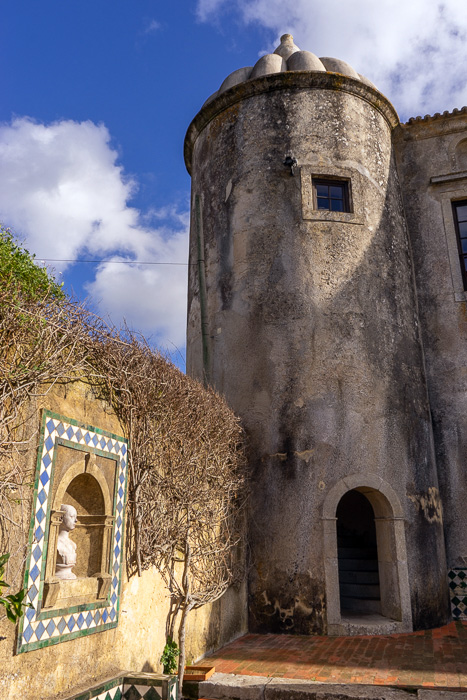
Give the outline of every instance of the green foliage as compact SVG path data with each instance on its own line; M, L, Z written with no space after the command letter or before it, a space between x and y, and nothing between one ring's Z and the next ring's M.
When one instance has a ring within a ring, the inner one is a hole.
M171 637L167 637L167 642L165 646L160 660L163 665L163 673L171 675L175 673L177 669L177 658L180 653L177 643L173 641Z
M43 267L39 267L34 261L35 256L31 254L17 243L10 229L0 225L0 284L4 285L10 281L14 281L15 285L12 289L16 299L31 302L52 300L57 301L63 300L65 296L61 286Z
M5 596L1 595L3 589L11 587L4 579L5 566L11 554L7 553L0 556L0 605L4 607L7 617L12 623L16 623L19 618L24 614L24 608L33 606L29 603L25 603L24 599L27 593L26 589L22 589L15 594L10 594Z

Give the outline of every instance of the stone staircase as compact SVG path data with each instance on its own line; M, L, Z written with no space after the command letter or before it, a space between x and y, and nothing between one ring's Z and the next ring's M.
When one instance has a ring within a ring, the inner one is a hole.
M355 546L355 539L347 537L338 537L338 560L341 610L344 615L346 611L366 614L381 613L381 605L378 566L376 547L363 545Z

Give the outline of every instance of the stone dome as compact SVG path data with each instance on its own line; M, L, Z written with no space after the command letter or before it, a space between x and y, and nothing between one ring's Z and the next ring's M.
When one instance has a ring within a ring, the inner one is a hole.
M292 34L284 34L281 38L281 43L272 54L266 54L259 59L254 66L250 66L238 69L231 73L223 82L218 90L209 97L205 105L227 90L246 81L271 74L294 71L305 71L338 73L359 81L375 89L374 84L362 75L356 72L354 68L342 60L330 57L323 57L319 58L314 54L308 51L302 51L294 42Z

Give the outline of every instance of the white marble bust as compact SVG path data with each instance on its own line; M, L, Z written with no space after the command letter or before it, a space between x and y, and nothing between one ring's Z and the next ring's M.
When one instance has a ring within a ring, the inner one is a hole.
M77 510L71 505L62 504L60 509L63 513L57 540L57 560L55 573L55 577L62 580L71 579L76 579L77 577L71 570L76 563L76 543L69 538L69 532L75 528L77 517Z

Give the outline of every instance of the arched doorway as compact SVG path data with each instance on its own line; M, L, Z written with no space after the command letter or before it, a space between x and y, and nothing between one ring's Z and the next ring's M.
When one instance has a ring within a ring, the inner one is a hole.
M374 510L369 500L361 492L354 490L349 490L339 501L336 514L340 603L341 613L381 613L381 603L376 530Z
M368 634L403 632L412 631L412 621L405 535L404 513L398 496L389 484L374 474L353 474L338 481L329 491L323 503L322 514L327 626L329 635ZM363 561L367 561L371 573L376 574L371 582L356 581L360 589L360 595L355 595L356 589L351 587L350 575L340 576L340 572L346 570L355 573L356 569L364 567ZM347 549L354 549L354 560L361 564L350 563Z

